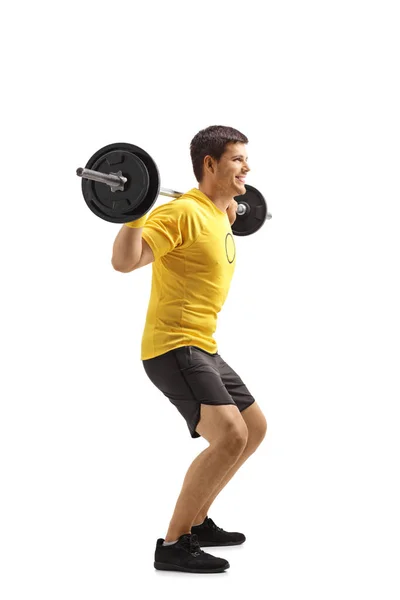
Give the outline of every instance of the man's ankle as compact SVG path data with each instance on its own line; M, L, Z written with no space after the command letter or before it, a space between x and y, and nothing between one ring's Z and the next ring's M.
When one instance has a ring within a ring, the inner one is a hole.
M204 517L196 518L193 523L192 527L195 526L199 526L203 524L207 516L206 514Z
M183 535L191 535L191 532L183 531L182 532L176 531L171 531L173 532L167 534L164 541L167 543L176 541Z

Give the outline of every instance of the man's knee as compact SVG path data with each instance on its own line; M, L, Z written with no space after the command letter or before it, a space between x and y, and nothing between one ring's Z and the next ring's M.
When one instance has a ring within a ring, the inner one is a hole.
M248 438L248 430L244 421L240 417L240 420L228 423L222 430L217 443L225 449L230 454L240 455L246 446Z
M246 445L248 437L248 429L236 405L202 405L201 410L201 417L196 431L211 444L220 446L221 450L225 449L230 453L240 454Z
M226 420L221 426L214 441L214 446L218 446L219 450L222 454L226 454L230 456L240 456L245 448L248 440L248 430L246 424L241 417L238 411L237 418L230 420Z
M247 425L248 433L248 444L249 448L254 448L258 447L266 435L267 431L267 422L265 416L256 402L241 412L244 421Z

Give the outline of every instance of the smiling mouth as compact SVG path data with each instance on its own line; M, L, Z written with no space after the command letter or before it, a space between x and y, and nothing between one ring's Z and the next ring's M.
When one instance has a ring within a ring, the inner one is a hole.
M237 179L243 184L245 184L245 177L240 177L236 176L236 180Z

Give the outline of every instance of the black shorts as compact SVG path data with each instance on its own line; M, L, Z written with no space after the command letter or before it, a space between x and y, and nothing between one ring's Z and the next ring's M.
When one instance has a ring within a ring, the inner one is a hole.
M186 421L192 438L200 437L196 430L200 417L200 404L223 405L233 404L237 406L240 412L252 404L255 400L241 379L234 370L227 365L218 353L211 354L195 346L187 346L177 348L154 358L142 361L146 373L152 382L176 407Z

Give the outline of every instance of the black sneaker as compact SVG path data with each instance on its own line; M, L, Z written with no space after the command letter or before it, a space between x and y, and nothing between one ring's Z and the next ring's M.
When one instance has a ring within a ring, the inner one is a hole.
M244 534L237 532L228 532L216 525L212 519L207 516L205 520L202 524L191 528L191 533L198 536L199 545L202 547L211 546L229 546L242 544L246 539Z
M164 539L158 538L155 553L155 558L154 567L159 570L181 571L195 573L217 573L222 572L230 567L229 562L225 559L216 557L202 551L199 545L198 539L196 534L183 534L175 543L167 546L163 546Z

